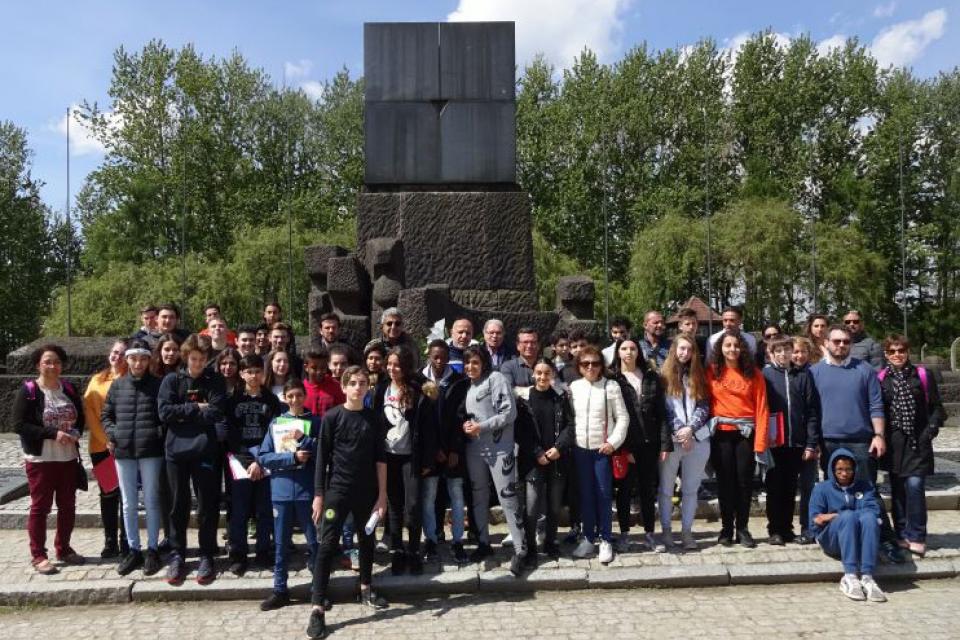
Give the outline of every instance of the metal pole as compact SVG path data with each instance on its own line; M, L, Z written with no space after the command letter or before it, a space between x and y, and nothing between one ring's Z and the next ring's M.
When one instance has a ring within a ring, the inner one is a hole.
M903 316L903 335L908 336L907 290L907 279L905 223L904 166L902 135L902 130L898 134L898 149L899 191L900 217L901 263L902 310Z
M705 198L706 240L707 280L707 285L708 327L709 335L713 335L713 301L712 278L711 233L710 217L711 219L710 202L710 166L708 136L708 124L706 107L703 108L704 130L704 156L705 168L704 172L705 184Z
M285 183L284 194L287 198L286 209L287 213L288 249L288 307L291 321L295 318L294 311L294 277L292 255L293 249L292 216L289 198L293 172L293 166L288 166L289 172L285 171ZM289 126L286 121L286 110L281 110L284 114L283 127L284 154L285 164L290 165L291 159L289 154L290 146ZM281 108L286 95L286 65L284 65L283 76L283 89L281 93Z
M818 291L817 282L817 255L816 224L817 220L816 211L814 204L814 164L817 141L817 136L814 134L812 138L809 166L811 195L810 206L811 232L812 245L811 264L812 272L812 301L813 312L816 313L818 309L818 302L817 295Z
M66 284L67 306L66 329L67 338L72 336L72 232L71 205L70 170L70 121L71 111L69 106L67 110L66 127L66 147L67 151L66 190L66 216L67 238L66 254L67 276Z
M605 168L601 182L601 207L604 225L604 286L605 308L605 322L607 334L609 335L610 327L610 297L609 274L609 257L608 253L609 239L609 233L608 216L606 204L606 189Z
M187 142L185 126L181 126L181 132L182 140L181 149L182 159L181 182L182 199L181 212L181 241L180 245L181 261L181 319L187 317L187 299L186 284L187 280L186 265L186 220L188 211L187 198L187 181L186 179L188 162L187 158L186 147ZM183 119L184 125L188 122Z

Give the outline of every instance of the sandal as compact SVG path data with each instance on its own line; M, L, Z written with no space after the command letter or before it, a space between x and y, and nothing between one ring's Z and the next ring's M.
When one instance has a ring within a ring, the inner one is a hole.
M70 565L84 565L86 562L85 558L76 552L71 549L68 553L58 558L59 561L65 564Z
M35 570L42 575L52 575L58 573L58 569L46 558L43 558L36 560L32 563Z

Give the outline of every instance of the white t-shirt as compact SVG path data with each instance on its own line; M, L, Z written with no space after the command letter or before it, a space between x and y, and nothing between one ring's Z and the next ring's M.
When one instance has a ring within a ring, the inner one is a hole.
M384 414L390 427L385 435L385 447L388 452L397 455L408 455L412 453L412 439L409 424L405 417L399 398L400 389L391 383L385 392Z

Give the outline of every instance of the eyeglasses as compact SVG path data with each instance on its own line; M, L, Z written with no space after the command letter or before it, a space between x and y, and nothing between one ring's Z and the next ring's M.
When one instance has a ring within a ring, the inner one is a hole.
M848 345L852 342L851 341L850 339L831 339L830 342L836 345Z
M778 331L774 333L768 333L763 335L764 339L772 339L777 337L781 335Z
M398 320L396 321L385 321L383 324L388 327L393 326L400 326L403 322Z
M589 361L581 361L579 366L583 368L600 367L602 363L598 360L591 360Z
M848 319L850 320L845 320L842 322L846 325L853 325L860 324L861 321L858 319Z
M897 354L906 354L907 350L903 348L890 348L886 350L887 355L888 354L894 355Z

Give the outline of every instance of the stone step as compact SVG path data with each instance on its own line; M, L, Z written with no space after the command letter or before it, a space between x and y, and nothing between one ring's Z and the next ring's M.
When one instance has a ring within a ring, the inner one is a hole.
M940 395L943 402L960 402L960 383L952 382L950 383L945 383L939 386Z
M943 404L946 416L950 419L953 418L960 418L960 402L944 402Z

